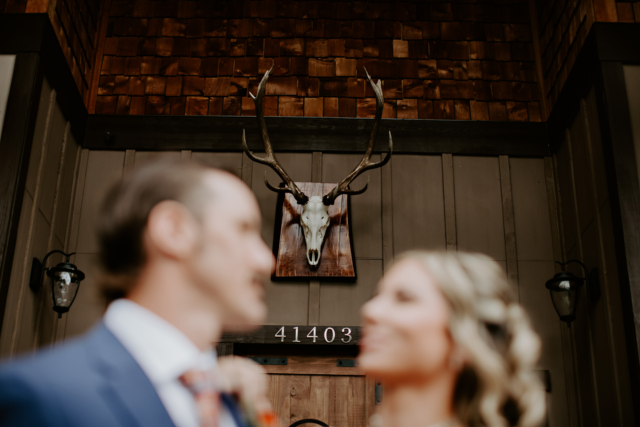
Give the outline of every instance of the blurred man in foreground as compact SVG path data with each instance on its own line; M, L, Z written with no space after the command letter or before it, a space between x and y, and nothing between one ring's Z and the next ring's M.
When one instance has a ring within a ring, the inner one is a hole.
M111 189L97 218L100 259L104 272L102 291L111 302L100 325L79 339L0 367L0 424L4 426L119 426L238 427L248 425L245 415L231 396L221 391L225 384L233 383L218 368L212 344L218 341L223 331L249 331L264 322L266 316L263 283L270 275L274 262L273 255L261 238L261 216L256 199L246 185L232 174L193 163L160 161L136 169ZM243 368L237 363L231 363L232 371ZM272 421L263 414L262 425Z

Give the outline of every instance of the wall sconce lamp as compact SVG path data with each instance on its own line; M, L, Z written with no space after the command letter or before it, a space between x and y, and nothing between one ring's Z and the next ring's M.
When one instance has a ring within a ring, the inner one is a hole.
M45 255L42 264L37 258L33 258L29 286L33 292L38 292L42 285L44 273L50 278L50 284L52 293L53 305L53 310L57 312L59 318L68 311L75 299L79 288L80 282L85 279L85 274L81 271L73 264L69 263L69 258L76 253L67 254L58 250L53 250ZM46 268L46 264L48 257L55 253L60 253L66 257L66 261L59 263L54 267Z
M569 326L576 318L576 311L578 298L580 289L585 281L588 289L588 294L595 303L599 298L600 292L597 267L590 272L585 264L578 260L570 260L564 263L557 262L561 267L562 271L554 275L554 277L546 282L546 288L550 290L550 293L554 307L561 320ZM565 270L565 266L571 263L579 263L585 272L585 278L578 277L571 273Z

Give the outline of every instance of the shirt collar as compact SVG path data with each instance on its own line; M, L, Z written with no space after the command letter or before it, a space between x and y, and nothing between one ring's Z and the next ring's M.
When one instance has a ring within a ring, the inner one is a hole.
M136 361L154 385L175 380L189 369L216 369L216 355L213 349L202 352L187 336L170 323L149 310L128 299L119 299L110 304L103 318L105 326L109 329Z

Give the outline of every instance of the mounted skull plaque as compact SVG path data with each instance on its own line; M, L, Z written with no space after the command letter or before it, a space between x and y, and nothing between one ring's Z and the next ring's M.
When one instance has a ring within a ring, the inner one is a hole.
M352 190L348 187L354 179L365 171L384 166L390 159L393 147L391 133L389 133L389 150L383 160L374 163L370 160L383 110L384 103L381 82L375 84L365 69L366 75L376 95L376 112L373 127L365 155L355 169L338 184L302 182L294 182L278 162L270 142L262 109L262 103L268 78L271 70L267 71L259 84L257 96L250 94L254 101L259 129L264 145L266 156L262 158L256 156L248 149L244 129L242 138L243 148L249 158L256 162L269 166L279 175L283 182L280 187L275 187L268 182L265 174L265 183L268 188L280 194L278 205L280 222L276 226L276 252L277 262L274 278L326 277L343 278L355 278L355 267L350 229L349 201L347 196L360 194L366 191L368 183L360 190Z

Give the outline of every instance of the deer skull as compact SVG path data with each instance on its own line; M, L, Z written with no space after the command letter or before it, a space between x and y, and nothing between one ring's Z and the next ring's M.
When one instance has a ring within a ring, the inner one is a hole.
M308 265L317 266L319 262L322 250L322 246L326 231L330 223L330 218L328 212L328 207L323 202L321 196L312 196L307 203L303 206L303 210L300 221L303 230L306 243Z
M270 190L281 193L290 193L303 208L300 222L304 232L307 249L307 260L312 267L319 264L323 241L330 223L328 209L341 194L354 195L363 193L367 188L367 184L360 190L351 190L349 185L357 176L366 171L384 166L390 159L393 148L392 135L389 131L389 150L384 159L378 162L371 161L375 141L383 110L384 101L381 81L375 84L365 69L366 76L374 91L376 98L376 111L372 129L366 151L362 159L355 169L340 182L328 193L322 197L316 196L309 197L304 194L283 168L277 160L269 138L262 108L262 100L265 93L266 83L270 73L271 69L264 74L258 88L257 95L250 94L255 104L258 126L265 148L266 157L256 157L247 146L244 129L242 137L243 149L249 158L256 162L268 165L284 180L285 187L273 187L265 178L265 183Z

